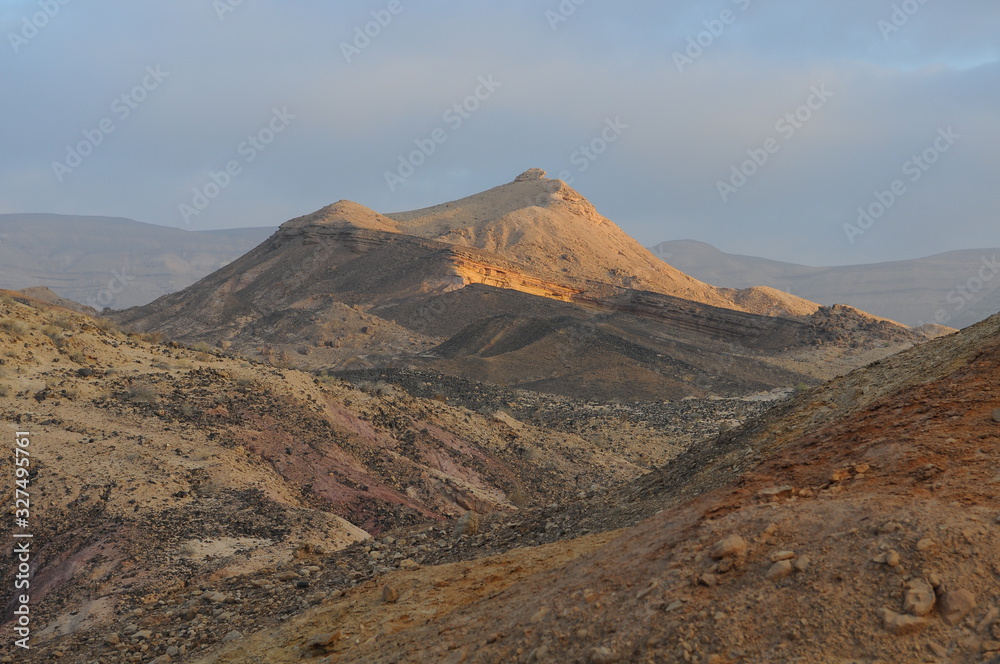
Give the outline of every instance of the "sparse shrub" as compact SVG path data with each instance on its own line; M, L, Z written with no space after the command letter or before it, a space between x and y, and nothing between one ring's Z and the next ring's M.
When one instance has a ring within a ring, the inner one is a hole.
M189 369L193 367L192 362L186 358L182 358L175 363L177 368L184 369Z
M79 390L75 388L68 388L63 390L62 391L62 395L66 398L70 400L76 400L79 396Z
M165 370L169 370L172 368L170 364L160 361L153 364L153 368Z
M104 372L106 377L107 376L109 377L115 375L120 372L117 368L113 367L108 367Z
M27 325L23 322L15 319L5 318L0 321L0 329L15 336L22 336L27 330Z
M102 331L114 334L120 332L116 322L109 318L99 317L94 320L94 325Z
M140 339L153 344L158 344L163 342L165 338L163 333L156 331L144 333L139 335Z
M192 349L200 353L207 353L211 352L212 348L208 343L203 341L204 342L199 342L193 345Z
M153 385L144 381L135 381L126 389L124 397L127 401L140 404L152 404L157 402L158 395Z
M59 379L52 377L47 377L44 382L46 388L51 389L55 387L60 383Z
M52 321L52 325L57 327L65 331L76 331L77 327L76 324L70 316L66 314L62 314L55 317Z
M68 356L70 360L78 364L82 365L86 363L86 355L81 351L72 351Z
M178 409L180 415L186 418L193 418L197 416L198 412L198 408L190 403L186 402L182 403Z

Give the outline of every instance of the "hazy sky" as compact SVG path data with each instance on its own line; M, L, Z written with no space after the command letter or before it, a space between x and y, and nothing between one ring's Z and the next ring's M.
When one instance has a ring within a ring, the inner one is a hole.
M841 0L837 2L738 0L664 2L591 0L384 0L357 2L246 0L1 0L0 5L3 132L0 141L0 213L41 212L118 216L191 229L275 225L345 197L386 213L435 204L505 183L530 166L564 175L605 214L646 245L669 239L698 238L728 251L810 264L857 263L915 257L952 249L1000 246L1000 4L976 0Z

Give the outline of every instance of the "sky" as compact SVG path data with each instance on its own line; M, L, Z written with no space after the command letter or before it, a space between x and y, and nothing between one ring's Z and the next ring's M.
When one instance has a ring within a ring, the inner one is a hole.
M532 166L567 181L607 216L646 246L673 239L701 239L729 252L813 265L855 264L920 257L954 249L1000 247L1000 3L966 0L846 0L834 3L796 0L637 1L581 0L384 0L349 2L250 0L0 0L2 111L0 142L0 213L39 212L122 217L193 230L276 225L343 198L386 213L429 206L501 185Z

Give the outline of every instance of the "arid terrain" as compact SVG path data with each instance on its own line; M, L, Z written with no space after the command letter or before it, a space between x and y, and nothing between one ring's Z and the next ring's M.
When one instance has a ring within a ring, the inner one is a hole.
M768 289L728 290L705 285L651 256L565 184L532 169L508 185L423 211L382 215L346 200L287 223L258 247L188 288L105 318L43 289L0 292L0 408L9 430L31 432L32 649L0 653L2 664L389 662L522 662L754 664L1000 663L1000 315L956 333L943 327L916 330L844 305L822 306ZM0 574L13 579L17 561L6 556ZM6 617L18 604L4 595Z

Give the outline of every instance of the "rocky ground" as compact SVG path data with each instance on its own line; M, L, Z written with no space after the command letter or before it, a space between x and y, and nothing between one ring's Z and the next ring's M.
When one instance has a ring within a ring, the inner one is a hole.
M0 411L10 427L33 432L32 519L37 551L32 579L35 645L27 661L142 661L165 654L183 661L187 652L203 652L230 634L279 621L331 594L377 579L402 565L437 565L619 527L625 521L605 515L593 520L590 504L683 451L697 431L714 434L767 407L762 401L718 400L607 407L419 374L370 377L354 384L229 357L209 348L189 349L149 336L123 334L108 323L10 292L0 299ZM229 600L208 610L178 612L196 590L226 593ZM454 536L454 518L479 513L467 536ZM5 519L0 531L6 540L11 526ZM284 614L273 611L276 602L290 607Z

